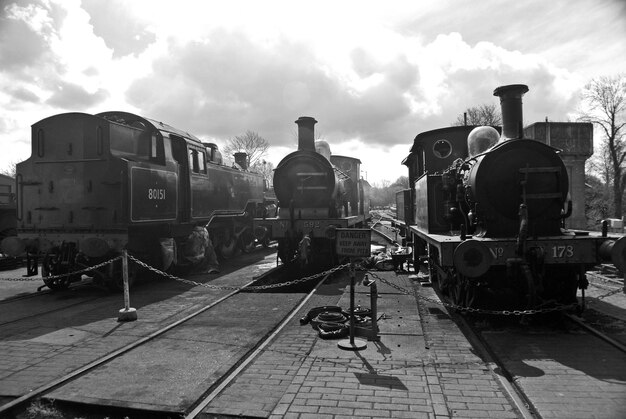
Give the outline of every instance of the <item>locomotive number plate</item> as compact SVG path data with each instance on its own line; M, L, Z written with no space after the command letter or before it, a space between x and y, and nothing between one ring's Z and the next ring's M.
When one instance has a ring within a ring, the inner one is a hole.
M526 245L527 251L535 249L539 255L542 255L545 263L559 264L562 263L596 263L596 258L595 243L591 240L536 240L538 241L529 240ZM512 242L484 242L494 259L494 264L500 265L506 263L507 259L516 257L516 244Z
M171 220L177 218L177 173L138 167L132 167L130 175L131 212L131 221L136 222L145 222Z

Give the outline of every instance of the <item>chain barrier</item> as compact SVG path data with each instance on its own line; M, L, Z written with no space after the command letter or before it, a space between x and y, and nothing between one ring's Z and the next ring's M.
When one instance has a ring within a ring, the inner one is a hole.
M602 300L609 297L610 296L623 292L623 288L616 288L609 292L596 297L593 297L598 300Z
M271 289L289 286L302 283L329 275L344 269L350 266L350 264L345 264L337 266L329 270L320 273L305 277L285 282L265 285L253 286L246 286L242 287L238 286L217 285L202 283L178 277L155 268L136 258L128 254L128 258L140 266L166 278L190 285L219 290L240 290L244 289L253 291Z
M390 282L370 271L369 270L368 274L386 284L406 295L410 295L420 300L440 305L459 311L477 314L504 315L513 315L517 316L522 315L528 315L541 314L558 311L562 311L574 309L578 307L577 303L566 305L558 304L552 307L540 309L514 310L493 310L465 307L444 301L423 296L418 294L414 288L412 292Z
M558 311L572 310L578 307L577 303L566 305L558 304L552 307L539 309L515 310L491 310L460 306L452 303L419 295L414 288L412 292L394 284L362 266L356 267L387 285L406 295L410 295L420 300L439 305L459 311L477 314L504 315L528 315L541 314ZM218 285L208 284L182 278L162 271L149 265L129 254L128 258L140 266L163 277L190 285L219 290L240 290L244 289L253 291L280 288L298 284L321 278L327 275L333 274L351 266L351 264L342 264L323 272L309 276L285 282L265 285L239 287L241 286ZM41 277L0 278L0 281L18 282L25 281L52 280L69 276L87 273L105 266L123 258L122 254L102 263L79 270L57 275ZM622 292L621 287L595 298L600 300L616 294Z
M86 268L79 270L56 275L45 276L39 277L39 276L12 278L4 278L0 277L0 281L18 282L25 281L37 281L45 279L46 280L52 280L66 277L76 275L81 275L103 267L116 261L122 259L121 255L96 265L90 266Z

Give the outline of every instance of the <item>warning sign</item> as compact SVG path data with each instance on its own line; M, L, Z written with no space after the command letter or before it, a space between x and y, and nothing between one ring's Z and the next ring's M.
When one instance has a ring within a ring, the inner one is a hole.
M362 257L367 257L371 255L371 233L369 229L336 229L336 251L339 256Z

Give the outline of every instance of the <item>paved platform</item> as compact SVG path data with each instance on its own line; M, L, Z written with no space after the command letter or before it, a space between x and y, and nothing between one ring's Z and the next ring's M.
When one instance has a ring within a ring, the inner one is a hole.
M216 415L281 418L376 418L380 417L425 418L467 417L482 418L516 418L522 416L504 390L500 379L473 350L463 334L441 306L422 298L437 299L433 290L419 285L406 274L391 272L376 272L377 276L395 285L395 288L377 280L380 341L365 341L368 347L359 351L339 349L337 340L322 340L310 325L301 325L299 319L313 307L327 305L349 306L349 285L346 280L330 282L319 288L317 293L281 333L203 412L206 418ZM370 307L370 289L358 283L355 289L356 305ZM396 287L411 293L407 296Z
M431 287L421 285L406 273L376 272L378 289L379 341L366 341L368 347L360 351L349 351L338 348L336 340L322 340L310 325L301 325L299 321L312 307L331 305L349 308L349 284L346 278L332 280L324 284L291 321L237 378L204 409L204 417L232 415L265 418L309 418L372 417L445 418L449 417L510 418L523 417L517 408L519 401L510 399L505 390L506 382L473 349L466 338L441 305ZM132 302L139 310L141 321L119 324L115 321L120 296L112 296L79 313L61 311L47 320L27 318L4 330L8 333L0 338L0 396L17 396L139 337L146 336L161 325L189 314L193 306L205 304L218 296L192 286L172 284L172 288L153 295L133 294ZM527 388L544 394L541 402L550 408L559 397L559 392L549 392L561 385L544 381L537 386L540 369L548 371L541 359L555 359L554 353L577 340L574 335L571 342L553 339L544 347L519 344L520 349L505 360L526 368L514 369L518 382ZM603 396L618 402L626 392L626 369L609 369L606 365L591 372L589 354L585 347L579 347L580 358L564 360L563 381L569 378L573 386L587 374L597 378L599 388L609 389ZM589 288L589 305L609 305L623 317L626 312L626 296L621 292L604 297L612 288ZM219 277L215 282L233 285L259 273L260 265L253 269L249 267ZM73 293L47 296L40 300L56 306L64 299L92 298L91 292L79 290ZM577 409L581 417L608 417L623 405L616 404L603 410L596 403L593 411ZM370 289L358 282L355 292L356 305L370 307ZM142 396L153 402L163 395L147 387ZM150 356L156 360L178 350L174 346ZM580 384L576 390L587 397L592 390ZM265 265L273 266L276 257L268 254ZM194 349L199 354L207 350L200 341ZM269 298L281 298L281 293L265 294ZM196 377L208 376L206 367ZM521 366L519 359L533 359ZM559 410L555 408L552 417L559 417ZM104 377L112 385L115 377ZM164 378L162 386L172 385ZM38 307L27 306L35 313ZM135 397L131 401L138 402L142 397Z

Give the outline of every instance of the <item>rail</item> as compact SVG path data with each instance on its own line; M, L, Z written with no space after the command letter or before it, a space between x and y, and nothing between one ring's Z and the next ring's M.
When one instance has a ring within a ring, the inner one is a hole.
M174 322L140 339L114 351L69 373L64 376L32 390L28 393L5 404L0 404L0 417L16 408L49 392L60 386L81 376L86 373L159 336L206 311L243 290L253 290L268 289L291 285L317 279L323 280L328 276L350 266L350 264L339 265L327 271L284 283L259 286L251 286L258 278L239 287L227 286L218 286L199 283L171 275L154 268L134 257L127 255L129 260L162 275L167 278L177 280L189 284L215 289L233 290L212 303L199 309L183 318ZM281 327L297 313L304 304L302 301L290 314L289 318L281 323ZM99 267L126 257L125 254L98 265ZM75 275L79 272L87 272L95 268L95 266L85 270L75 271L62 275ZM32 280L32 278L11 278L15 280ZM275 331L268 339L274 337L277 332Z

